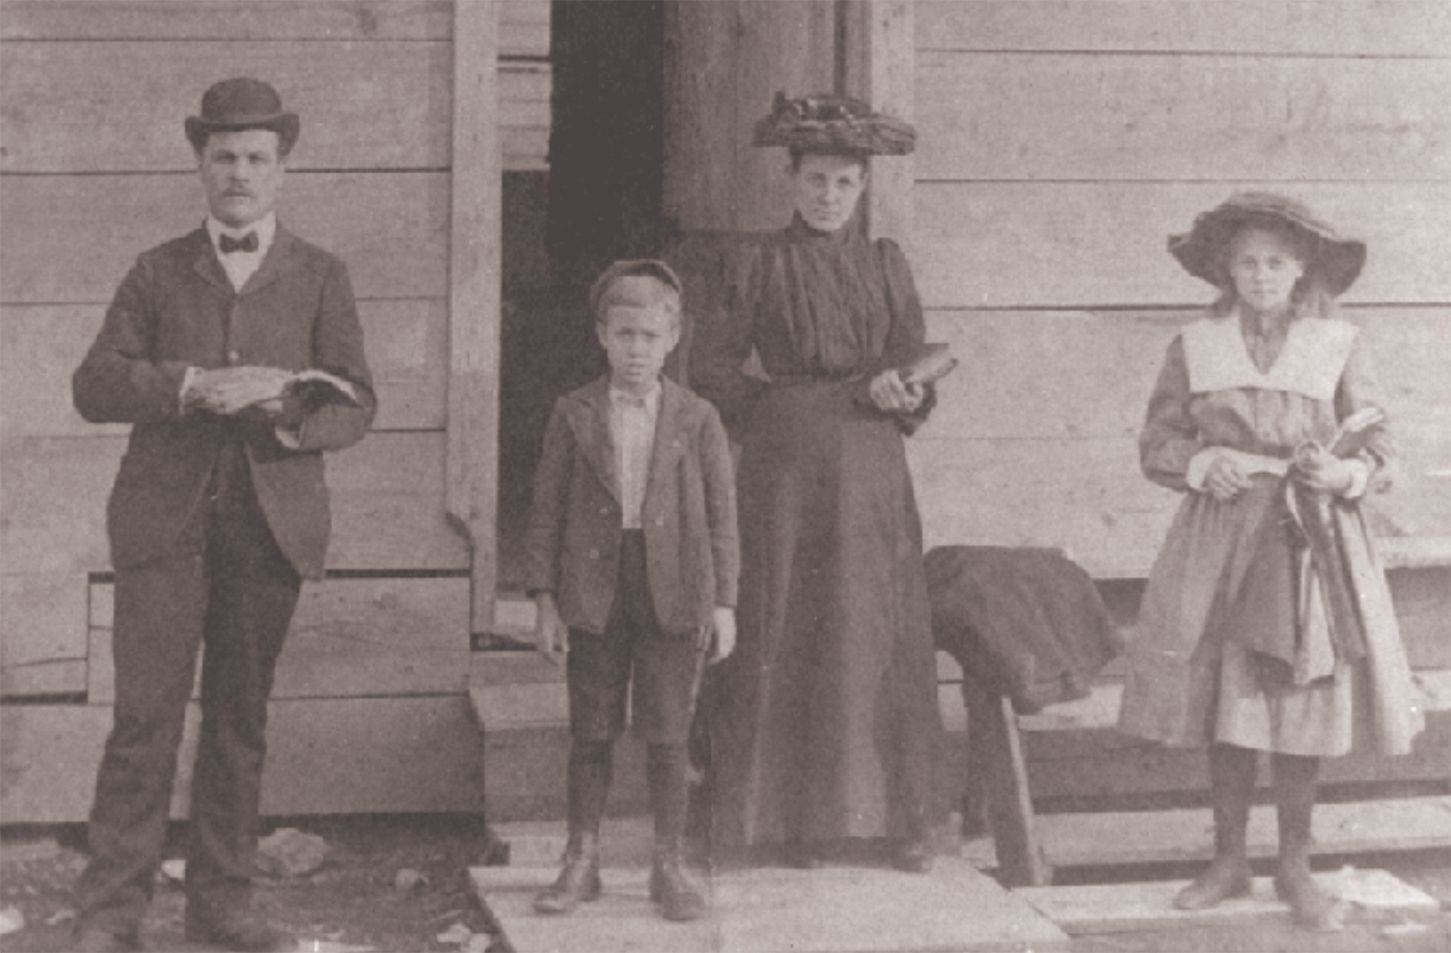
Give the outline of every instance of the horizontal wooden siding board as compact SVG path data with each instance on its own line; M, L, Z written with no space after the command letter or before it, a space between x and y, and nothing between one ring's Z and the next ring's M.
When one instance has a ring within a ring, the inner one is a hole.
M258 75L277 86L287 107L301 116L301 134L290 161L297 170L438 169L450 166L452 45L427 41L238 43L180 40L166 45L167 69L158 71L156 44L78 41L36 44L8 43L0 63L0 105L6 118L6 148L0 155L0 171L34 173L165 172L192 169L196 162L183 132L183 117L196 113L201 92L222 75ZM546 64L505 64L500 71L500 123L505 155L528 158L540 148L537 130L549 128L550 71ZM526 131L520 141L512 141L515 129Z
M1302 55L1445 57L1451 49L1451 6L1438 0L1137 0L918 0L914 7L917 50L1025 50L1248 53Z
M0 193L0 218L7 224L0 232L0 303L108 303L140 251L200 226L204 215L203 197L194 172L155 175L8 176ZM289 229L335 253L347 264L358 298L444 298L447 293L447 236L449 181L448 173L377 173L299 173L288 176L280 219ZM75 254L82 235L87 253Z
M332 492L333 530L327 568L382 570L464 570L470 565L467 545L445 518L443 503L443 434L437 431L372 434L358 445L328 458L328 479ZM121 436L87 438L7 438L0 447L0 510L0 555L7 565L23 557L34 572L103 571L110 567L105 530L105 505L126 441Z
M1371 252L1363 275L1346 296L1346 301L1403 304L1451 303L1451 260L1443 251L1451 231L1451 183L1305 183L1251 182L1219 183L1023 182L995 183L919 182L914 190L914 266L924 304L933 308L1065 307L1203 305L1213 298L1213 288L1183 272L1165 249L1166 237L1189 229L1196 214L1223 201L1233 191L1250 188L1276 188L1299 197L1346 232L1367 240Z
M1009 56L926 52L917 57L916 120L923 133L915 164L918 180L1195 180L1444 181L1451 171L1451 60L1258 58L1060 53Z

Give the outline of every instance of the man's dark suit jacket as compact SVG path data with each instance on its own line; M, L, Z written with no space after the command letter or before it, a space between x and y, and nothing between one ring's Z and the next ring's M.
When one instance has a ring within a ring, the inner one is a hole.
M735 606L739 571L739 548L733 468L725 431L714 406L666 378L663 387L642 511L649 589L659 623L665 632L684 636L710 623L715 606ZM560 398L547 427L542 458L538 468L526 550L526 585L530 592L554 592L563 621L572 628L603 633L615 594L622 534L620 494L610 422L611 408L607 376Z
M117 292L99 334L73 378L74 403L83 417L92 422L135 423L107 509L112 561L120 569L174 554L188 519L201 507L218 453L230 434L243 433L255 493L280 548L303 578L321 578L331 525L322 451L344 448L363 438L371 423L376 403L347 270L339 259L278 226L272 246L240 293L234 291L203 228L141 254ZM214 368L232 365L269 365L291 370L319 367L354 382L363 398L363 407L330 402L310 411L301 427L299 449L284 447L270 423L219 417L203 411L181 412L179 393L187 366Z

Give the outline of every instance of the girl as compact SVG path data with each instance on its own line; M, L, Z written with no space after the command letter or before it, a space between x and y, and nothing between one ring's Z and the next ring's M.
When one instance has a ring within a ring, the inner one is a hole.
M1214 825L1215 860L1174 901L1182 909L1205 909L1251 889L1245 839L1259 750L1270 752L1279 834L1275 888L1301 926L1327 931L1340 929L1340 910L1310 876L1311 817L1320 758L1344 754L1356 742L1390 755L1405 753L1424 722L1410 703L1410 675L1382 571L1359 502L1368 490L1385 488L1393 452L1379 391L1354 325L1331 317L1332 301L1356 280L1365 259L1365 245L1342 238L1297 201L1268 193L1241 193L1197 218L1190 233L1170 238L1169 250L1186 270L1218 287L1222 295L1205 316L1188 324L1171 344L1152 396L1140 440L1142 472L1160 484L1186 493L1150 575L1133 644L1119 727L1128 733L1178 746L1208 746Z

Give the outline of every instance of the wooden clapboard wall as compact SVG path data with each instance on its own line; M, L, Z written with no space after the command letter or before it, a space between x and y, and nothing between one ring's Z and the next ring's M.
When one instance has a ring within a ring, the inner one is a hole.
M914 5L915 119L920 135L911 194L911 248L932 338L952 342L965 367L942 385L940 409L910 444L928 544L1062 545L1100 578L1145 575L1178 499L1139 476L1135 437L1163 352L1176 330L1212 297L1210 288L1186 276L1165 252L1165 238L1235 190L1260 187L1289 192L1370 243L1369 264L1348 297L1347 315L1366 329L1402 439L1405 462L1400 488L1383 502L1382 532L1415 537L1451 537L1451 260L1451 57L1451 7L1443 2L1251 0L924 0Z
M136 254L197 225L206 207L182 125L210 81L242 73L268 78L303 120L279 212L290 228L340 255L350 268L381 403L374 431L360 445L328 458L334 529L326 582L308 585L279 674L280 716L304 727L302 749L327 745L322 726L352 717L365 741L376 722L380 759L436 745L414 777L440 776L440 786L348 778L334 788L275 773L270 808L316 810L457 806L474 798L447 757L474 770L465 689L471 621L492 599L492 411L497 375L497 198L500 169L544 169L549 119L547 0L501 2L176 2L6 2L0 12L0 100L4 146L0 156L0 481L0 688L7 697L46 695L66 704L7 708L3 803L6 821L82 817L89 791L51 763L26 763L55 739L90 732L58 746L73 773L89 771L108 722L110 594L104 509L128 428L86 424L70 406L69 380ZM484 54L497 71L454 59ZM57 782L69 793L54 802L40 796ZM310 719L306 705L325 702L329 714ZM488 591L479 603L470 587L486 577ZM470 534L489 534L474 559ZM480 106L479 89L498 99Z

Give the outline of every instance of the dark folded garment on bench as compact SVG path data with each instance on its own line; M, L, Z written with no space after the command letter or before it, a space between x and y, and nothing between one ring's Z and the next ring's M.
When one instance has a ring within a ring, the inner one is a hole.
M1097 672L1120 651L1115 629L1092 579L1083 569L1054 549L972 546L946 546L932 549L925 557L928 589L936 647L951 654L969 676L989 690L1009 695L1018 713L1031 714L1050 704L1085 697Z

